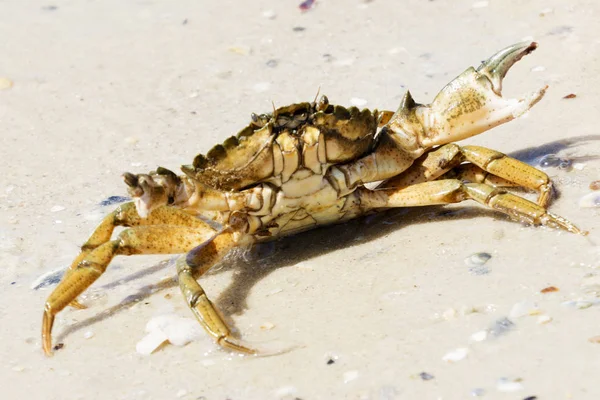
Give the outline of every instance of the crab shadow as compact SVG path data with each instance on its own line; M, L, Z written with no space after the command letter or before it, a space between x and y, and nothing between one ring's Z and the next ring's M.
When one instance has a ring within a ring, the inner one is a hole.
M342 250L373 241L405 227L412 225L455 219L466 220L483 217L491 217L504 220L508 219L504 214L475 205L454 205L450 207L438 206L394 209L364 217L338 225L328 226L268 243L258 244L245 253L227 257L221 267L208 272L207 276L233 271L231 283L221 292L215 302L230 326L235 327L232 316L242 314L247 308L247 299L253 287L268 275L281 268L292 266L330 252ZM144 286L115 305L106 309L92 317L75 323L64 329L57 337L57 341L61 341L71 334L103 320L114 314L130 308L158 292L177 286L176 277L156 283ZM508 155L535 166L547 155L557 155L594 141L600 141L600 135L587 135L548 143L540 146L523 149ZM154 273L171 267L173 259L161 262L100 287L105 290L117 287L125 282L135 281ZM600 159L597 155L578 155L560 155L572 161L581 162ZM551 168L559 165L547 165Z

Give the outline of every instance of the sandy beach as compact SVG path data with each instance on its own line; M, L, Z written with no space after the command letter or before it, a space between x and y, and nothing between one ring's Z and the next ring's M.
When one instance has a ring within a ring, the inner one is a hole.
M93 399L314 400L481 399L575 400L600 398L600 193L589 186L600 178L600 4L592 1L449 1L319 0L306 12L299 8L301 1L105 1L0 1L0 172L0 398L5 399ZM326 227L235 254L201 279L203 287L242 339L263 344L278 341L295 344L295 350L272 357L241 356L219 349L205 333L183 346L165 344L148 356L135 351L150 320L166 315L194 322L177 286L172 256L117 257L107 271L81 299L87 310L66 309L58 315L53 334L62 347L49 359L41 350L40 328L44 301L56 284L39 277L66 269L101 218L117 206L100 204L113 196L127 196L122 172L144 173L162 166L175 171L246 125L252 112L269 112L275 106L313 100L318 91L335 104L394 110L408 88L417 102L428 103L455 76L506 46L522 41L538 41L539 49L519 62L505 79L504 96L512 97L549 85L546 97L525 116L467 141L492 148L543 169L553 180L558 193L549 209L589 232L588 236L520 224L469 202L457 205L394 210L341 225Z

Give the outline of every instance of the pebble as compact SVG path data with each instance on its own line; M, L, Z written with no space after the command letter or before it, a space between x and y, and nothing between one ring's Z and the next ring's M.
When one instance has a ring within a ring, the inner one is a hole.
M200 327L194 319L181 317L174 314L164 314L153 318L148 322L145 330L149 333L136 344L136 351L141 354L149 355L161 346L165 341L169 341L172 345L183 346L192 341L204 335Z
M273 68L277 66L278 65L278 61L275 59L271 59L266 62L266 66Z
M473 388L470 393L472 397L480 397L485 395L485 390L481 388Z
M359 374L360 373L356 370L352 370L344 373L343 376L344 383L348 383L358 378Z
M36 290L53 285L59 283L63 276L65 271L65 267L61 267L45 273L32 282L31 289Z
M426 381L431 380L435 378L434 376L426 372L421 372L419 375L422 380Z
M109 197L103 200L98 204L101 206L108 206L116 204L125 202L131 200L131 198L123 196L109 196Z
M520 378L512 379L507 378L503 377L498 380L496 387L498 391L507 393L508 392L514 392L518 391L523 390L523 386L520 381L522 380Z
M86 331L88 332L85 332L83 336L85 339L89 339L93 337L94 335L95 334L91 331Z
M65 207L57 205L53 206L50 210L50 212L59 212L65 210Z
M510 319L506 318L502 318L495 321L489 329L488 331L492 336L497 337L507 333L513 329L515 325Z
M464 359L468 356L469 350L468 348L458 348L454 350L449 352L445 355L442 357L443 361L450 362L456 362L460 361Z
M593 181L589 184L589 188L592 190L600 190L600 180L595 180L597 181Z
M583 196L579 201L579 207L584 208L593 208L600 207L600 191L596 191L594 192L593 192Z

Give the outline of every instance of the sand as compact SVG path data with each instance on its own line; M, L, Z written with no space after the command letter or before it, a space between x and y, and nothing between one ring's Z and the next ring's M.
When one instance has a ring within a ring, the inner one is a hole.
M600 261L599 208L582 208L577 204L600 174L598 120L600 72L599 5L592 1L318 1L314 8L302 14L298 1L131 1L33 1L0 3L0 120L2 144L0 148L0 398L11 399L464 399L476 396L494 399L599 399L600 345L589 340L600 335ZM34 281L42 274L67 266L100 218L114 208L97 205L107 197L127 194L119 174L125 171L146 172L159 165L175 170L246 124L251 113L299 101L312 101L319 89L335 103L394 110L408 87L417 101L427 103L454 76L511 43L533 39L539 42L540 49L520 62L506 79L505 94L514 95L549 84L548 94L527 116L468 141L512 154L536 165L546 154L558 154L545 168L561 193L550 209L590 231L588 238L545 228L527 227L470 204L394 211L343 225L325 228L256 249L201 279L204 288L245 340L258 342L283 341L299 346L291 352L273 357L242 357L219 350L205 334L182 348L167 344L149 356L135 352L148 320L165 313L192 318L173 282L174 268L168 256L118 257L85 297L88 310L65 309L57 318L54 341L65 345L50 359L40 349L40 327L43 305L52 288L31 289ZM492 256L484 265L468 266L464 260L482 251Z

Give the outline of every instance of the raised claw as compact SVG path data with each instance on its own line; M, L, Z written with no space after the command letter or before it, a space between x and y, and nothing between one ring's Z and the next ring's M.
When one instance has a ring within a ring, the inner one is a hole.
M534 51L537 47L537 42L522 42L510 46L498 52L485 61L477 68L477 72L486 76L492 84L494 92L498 95L501 95L502 87L502 81L509 69L524 56Z
M502 80L511 66L524 56L534 50L537 46L535 42L512 45L492 56L477 69L470 67L443 88L430 105L417 104L408 93L403 100L400 107L387 125L389 131L396 134L397 139L405 149L415 150L417 155L424 149L465 139L517 118L526 112L542 98L545 93L547 86L526 95L519 99L503 98L501 94Z
M175 173L165 168L159 167L156 172L152 172L149 174L134 174L127 172L122 175L125 183L127 184L129 193L133 198L138 213L142 218L146 218L151 211L156 208L163 205L172 204L178 200L185 190L181 180Z

